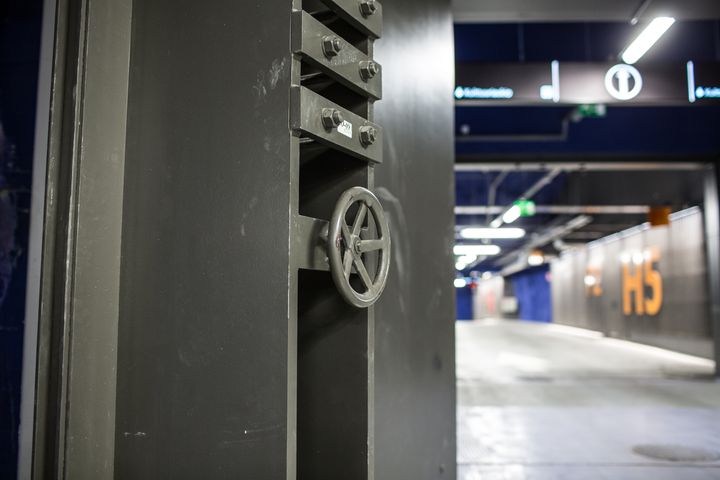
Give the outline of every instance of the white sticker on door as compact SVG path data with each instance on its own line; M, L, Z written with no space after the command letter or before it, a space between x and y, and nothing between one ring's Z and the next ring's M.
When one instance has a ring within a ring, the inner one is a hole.
M337 128L338 132L343 135L349 138L352 138L352 133L353 127L351 123L347 121L343 121Z

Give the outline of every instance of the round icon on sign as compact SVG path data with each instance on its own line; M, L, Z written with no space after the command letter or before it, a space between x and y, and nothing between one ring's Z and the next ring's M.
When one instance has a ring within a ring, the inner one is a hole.
M605 77L605 85L606 89L611 96L619 100L624 101L630 100L638 96L642 89L643 85L642 77L639 71L633 66L624 64L618 64L609 69Z

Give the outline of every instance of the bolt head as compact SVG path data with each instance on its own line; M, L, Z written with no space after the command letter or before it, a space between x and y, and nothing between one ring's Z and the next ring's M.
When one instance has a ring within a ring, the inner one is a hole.
M372 126L364 126L359 129L361 143L365 146L373 145L377 139L378 132L376 128Z
M323 108L321 114L322 122L325 128L330 129L338 127L343 121L342 113L338 110L333 108Z
M380 70L380 65L373 61L364 61L360 63L360 70L361 76L364 80L368 80L374 77L378 74Z
M375 0L362 0L360 4L360 10L363 15L367 17L373 14L377 11L377 4Z
M338 55L342 49L342 44L340 40L337 36L327 35L322 38L322 44L323 52L328 58L333 57Z

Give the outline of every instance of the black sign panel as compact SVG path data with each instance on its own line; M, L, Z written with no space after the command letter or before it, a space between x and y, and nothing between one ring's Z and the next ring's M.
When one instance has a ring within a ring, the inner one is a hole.
M458 65L456 69L456 88L453 95L460 104L514 104L519 105L588 104L671 105L687 105L720 104L720 63L706 63L662 64L638 66L610 63L551 63L502 64L482 63Z

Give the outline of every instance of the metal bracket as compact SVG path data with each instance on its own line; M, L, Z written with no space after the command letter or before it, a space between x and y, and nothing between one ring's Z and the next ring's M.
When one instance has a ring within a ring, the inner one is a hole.
M355 157L375 163L381 163L383 152L383 128L343 108L305 87L293 86L291 93L291 129L302 132L314 139ZM331 110L337 111L341 113L342 122L336 127L328 128L323 121L323 115ZM374 128L374 140L368 144L366 136L361 136L361 132L367 131L368 127Z
M376 100L382 98L382 73L380 65L303 10L293 12L292 44L294 53L301 54L311 64L329 75L342 84L362 95L371 97ZM337 41L339 47L329 57L323 46L323 40L329 37ZM368 66L376 67L376 70L369 69Z

